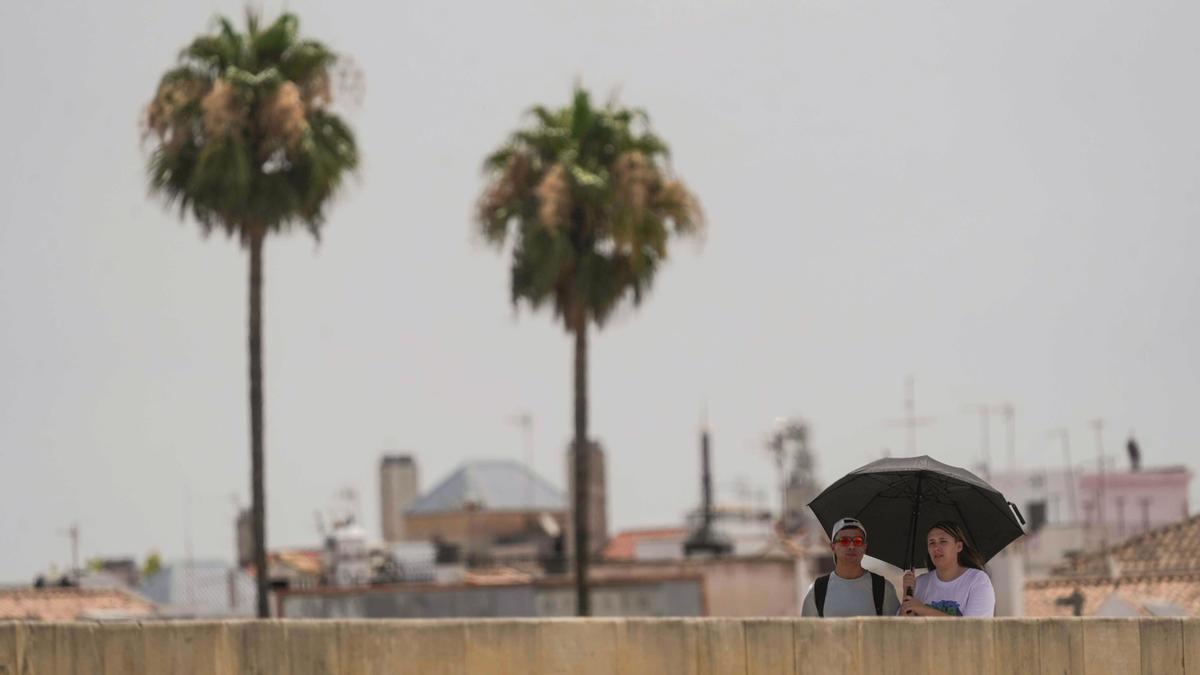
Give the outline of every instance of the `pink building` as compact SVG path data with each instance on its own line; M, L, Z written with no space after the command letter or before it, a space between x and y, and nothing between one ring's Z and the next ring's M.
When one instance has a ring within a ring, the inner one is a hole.
M1120 471L1083 471L1064 468L1036 469L994 474L989 482L1020 508L1027 522L1022 548L1027 575L1033 578L1044 577L1070 553L1090 551L1113 545L1151 529L1180 521L1189 514L1188 492L1192 473L1184 466L1170 466Z
M1185 466L1173 466L1135 471L1086 473L1079 476L1080 515L1082 523L1095 531L1094 544L1113 544L1159 526L1176 522L1189 516L1188 491L1192 474Z

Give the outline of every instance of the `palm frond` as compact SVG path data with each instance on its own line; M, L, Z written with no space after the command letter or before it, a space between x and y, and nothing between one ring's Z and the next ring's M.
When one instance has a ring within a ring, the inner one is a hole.
M328 97L321 81L336 56L319 42L298 40L299 23L294 15L284 14L261 30L258 17L252 13L247 15L247 32L239 33L230 20L218 16L215 32L198 37L180 52L179 62L162 76L156 97L147 110L147 126L157 140L147 167L150 190L170 205L179 205L182 213L191 213L206 231L217 227L242 236L248 226L280 231L301 224L316 236L324 220L326 205L360 161L353 132L343 120L322 108Z
M278 17L274 23L265 30L252 35L251 49L258 63L275 63L281 60L284 53L295 43L299 25L299 21L295 15L285 13Z
M292 81L299 83L306 83L326 71L336 62L337 57L321 43L312 40L294 43L281 53L278 62L278 66L283 76Z
M565 319L581 307L597 324L603 324L625 297L635 306L643 300L667 255L670 238L697 234L703 223L697 200L669 171L669 146L650 130L649 118L643 110L610 103L596 109L587 91L576 87L569 105L559 108L533 106L527 112L529 123L513 132L507 141L484 159L483 170L488 182L477 206L477 222L486 239L494 244L513 239L512 296L515 304L524 299L535 309L550 302L556 315ZM511 179L513 157L528 158L520 181Z

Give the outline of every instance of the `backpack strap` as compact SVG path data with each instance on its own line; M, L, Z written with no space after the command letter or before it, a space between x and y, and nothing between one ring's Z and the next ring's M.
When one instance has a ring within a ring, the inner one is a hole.
M886 587L886 581L884 577L871 572L873 596L874 602L877 617L883 615L884 598Z
M827 574L817 578L814 583L815 603L818 616L824 618L824 604L827 592L829 580L829 575Z

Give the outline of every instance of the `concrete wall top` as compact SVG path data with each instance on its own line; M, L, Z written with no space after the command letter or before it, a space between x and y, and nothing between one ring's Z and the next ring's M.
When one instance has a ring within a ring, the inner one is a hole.
M313 621L286 620L213 622L47 623L0 622L0 675L58 673L154 674L175 673L226 675L337 673L503 674L564 673L617 675L661 674L908 673L1200 673L1200 619L864 619L557 619Z

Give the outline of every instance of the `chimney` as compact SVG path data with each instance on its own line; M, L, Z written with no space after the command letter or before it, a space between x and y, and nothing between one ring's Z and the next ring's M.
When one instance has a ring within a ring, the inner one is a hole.
M588 442L588 468L590 472L590 481L588 487L588 545L593 556L598 555L604 548L608 541L607 500L605 453L600 444L594 440ZM575 484L575 454L570 443L567 452L568 488L568 516L565 541L569 555L574 555L574 506Z
M712 477L710 459L710 439L708 430L705 426L701 432L700 444L702 475L702 489L701 522L699 526L684 543L684 553L688 556L698 553L702 553L714 556L728 554L732 551L732 545L716 534L712 527L714 515L712 492Z
M253 564L255 557L255 542L253 534L253 524L251 510L248 508L239 510L235 525L237 558L238 566L244 568Z
M418 473L415 461L411 455L385 455L380 462L380 498L382 535L384 540L389 543L404 541L406 537L405 509L418 497Z

